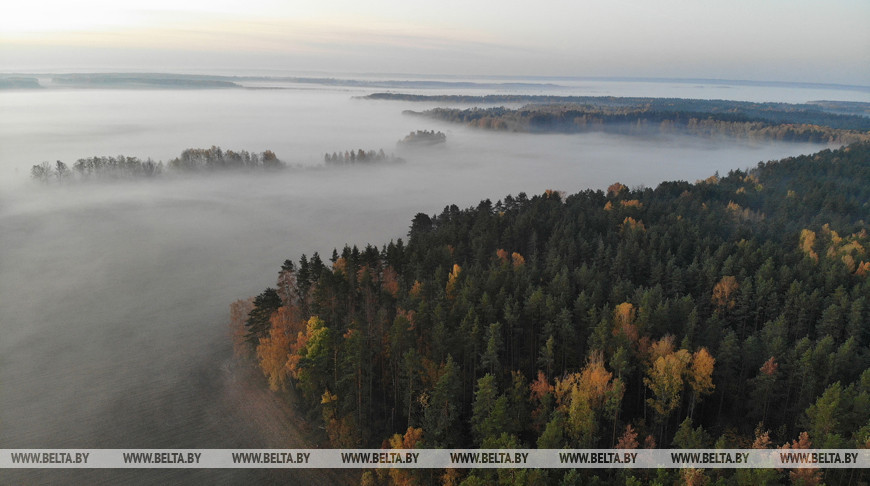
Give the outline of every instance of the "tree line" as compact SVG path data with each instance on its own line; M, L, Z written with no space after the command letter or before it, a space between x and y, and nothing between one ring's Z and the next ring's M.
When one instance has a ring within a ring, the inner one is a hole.
M371 150L367 151L360 149L356 151L352 150L341 152L326 153L324 156L324 163L329 166L332 165L339 165L389 162L394 163L404 162L404 160L392 154L387 155L382 148L377 151Z
M749 102L745 101L665 98L597 96L513 95L417 95L398 93L374 93L364 98L378 100L395 100L434 103L469 104L486 104L521 103L531 106L581 106L588 111L634 112L639 111L699 114L702 119L704 114L732 116L736 115L745 120L765 122L772 124L795 124L818 125L847 130L870 131L870 119L866 116L869 104L858 102L820 101L801 104L774 102Z
M440 131L428 130L418 130L411 132L397 143L397 145L409 147L412 146L424 146L441 144L446 142L446 134Z
M761 117L741 112L712 111L708 112L653 109L649 107L561 104L557 105L530 105L517 109L501 107L461 109L447 108L434 108L421 113L407 112L436 119L466 124L471 127L494 130L537 133L581 133L595 131L625 134L674 133L686 133L703 136L724 136L738 138L837 144L845 144L870 141L870 131L838 128L816 123L795 123L790 121L789 114L781 118L769 116ZM832 117L843 116L828 114L821 120L815 120L821 123Z
M244 151L223 150L216 145L206 149L198 148L186 148L180 155L165 163L161 161L156 162L149 158L143 161L139 158L121 155L115 156L96 156L78 159L71 167L58 159L54 165L46 161L32 166L30 173L33 180L43 183L64 183L73 181L147 179L158 178L167 174L202 173L236 170L274 170L287 168L287 163L279 159L275 153L269 150L259 153ZM326 153L323 159L326 166L379 163L401 163L405 160L392 154L387 155L382 148L377 151L360 149L341 152ZM430 136L438 137L434 132L429 132Z
M270 149L261 153L237 152L230 150L223 151L220 147L214 146L208 149L186 149L177 157L165 164L161 161L155 163L150 157L144 161L138 158L121 155L117 156L96 156L78 159L71 167L59 160L54 164L47 162L31 166L31 179L44 183L95 180L147 179L156 178L171 172L180 173L191 173L246 169L279 169L286 166Z
M870 143L764 163L697 182L666 181L654 189L613 184L606 191L590 190L568 195L554 190L530 197L524 193L462 209L452 204L436 215L416 214L407 238L381 246L345 247L324 260L318 253L283 262L275 286L230 306L236 349L256 360L271 388L296 394L301 413L325 429L325 439L332 447L523 448L679 448L870 447L870 243ZM854 479L855 470L650 470L605 472L592 470L382 470L363 473L364 484L666 484L695 481L722 484L832 484Z

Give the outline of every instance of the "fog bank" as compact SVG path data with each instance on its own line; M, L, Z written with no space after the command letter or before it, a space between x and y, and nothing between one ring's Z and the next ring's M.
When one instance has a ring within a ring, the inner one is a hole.
M820 146L781 143L745 144L678 137L647 139L598 134L540 135L487 132L402 116L403 103L353 101L347 93L281 92L240 92L223 104L210 93L179 100L177 117L159 113L176 94L119 92L97 103L91 112L82 108L92 97L75 95L55 107L43 100L32 115L18 104L19 125L2 122L0 216L0 448L199 448L288 447L305 442L288 422L270 431L271 416L251 417L253 410L267 415L286 412L240 380L238 365L232 361L227 326L228 304L273 285L281 262L318 251L328 256L334 246L382 244L405 235L416 212L437 213L449 203L463 207L523 191L533 195L553 188L571 193L588 188L603 189L616 180L631 186L676 179L693 180L762 161L817 150ZM400 154L407 163L366 167L290 169L274 173L226 173L148 181L42 186L27 180L29 165L39 161L121 153L166 160L188 147L221 146L259 151L270 147L282 159L315 166L326 152L355 148L396 150L394 143L412 129L438 129L448 134L444 146ZM128 476L91 471L81 478L112 482ZM28 482L54 473L24 470L12 476ZM231 481L238 476L198 472L196 477ZM153 471L151 479L174 477L171 472ZM125 123L113 125L123 111L131 113Z

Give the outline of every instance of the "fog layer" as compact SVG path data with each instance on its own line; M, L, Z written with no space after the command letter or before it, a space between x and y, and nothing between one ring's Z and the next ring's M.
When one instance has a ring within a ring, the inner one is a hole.
M751 166L760 161L814 151L820 146L768 143L752 145L685 138L645 139L596 134L540 135L485 132L401 115L401 110L421 105L355 100L345 91L62 91L47 93L4 93L0 161L0 334L0 448L197 448L298 447L307 443L291 428L269 428L283 410L249 387L232 358L227 328L228 304L272 286L281 262L317 251L327 254L345 244L382 244L405 235L415 212L437 213L448 203L462 207L524 191L532 195L553 188L571 193L587 188L604 188L612 182L653 185L663 180L705 178L714 172ZM395 150L395 142L414 129L437 129L448 133L445 146L403 154L406 164L330 169L291 169L269 174L231 173L157 181L41 186L28 182L29 165L48 160L119 154L167 160L187 147L219 146L256 151L272 148L284 162L314 165L324 153L355 148ZM30 479L43 471L17 472ZM90 479L106 477L95 471Z

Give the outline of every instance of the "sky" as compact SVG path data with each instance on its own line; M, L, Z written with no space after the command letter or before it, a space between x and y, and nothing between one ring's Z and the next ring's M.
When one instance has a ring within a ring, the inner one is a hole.
M863 0L601 0L449 0L412 2L397 0L352 1L348 0L293 1L281 0L48 0L37 2L20 0L6 3L0 15L0 72L133 71L249 73L404 73L408 74L669 77L811 82L870 85L870 2Z

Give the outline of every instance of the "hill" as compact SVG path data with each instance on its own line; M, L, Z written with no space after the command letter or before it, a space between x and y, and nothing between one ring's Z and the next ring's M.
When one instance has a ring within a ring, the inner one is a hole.
M344 247L325 262L319 254L283 262L275 287L231 306L236 346L256 359L272 388L294 389L307 417L323 423L326 441L333 447L517 448L706 447L773 447L796 441L804 431L814 448L863 448L870 437L870 263L868 225L870 210L870 143L771 162L697 182L671 181L654 188L630 188L615 182L606 192L590 190L568 195L554 190L530 197L523 193L464 209L448 205L439 215L416 214L407 238L381 246ZM625 484L630 472L536 470L520 472L527 482L585 484L597 477L607 482ZM783 480L788 472L719 470L705 474L752 483ZM413 477L424 484L441 484L441 474L404 470L398 476L380 477L383 485ZM635 472L635 479L677 483L680 470ZM849 471L828 470L824 478L832 484L844 481ZM483 482L495 481L497 471L470 471Z

